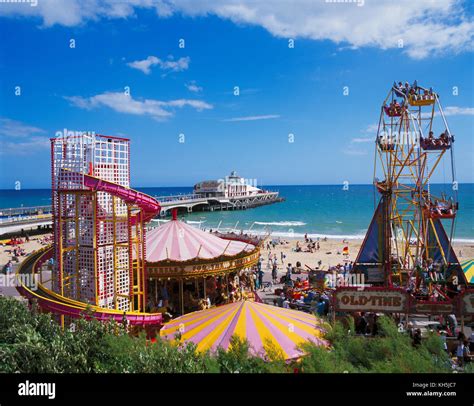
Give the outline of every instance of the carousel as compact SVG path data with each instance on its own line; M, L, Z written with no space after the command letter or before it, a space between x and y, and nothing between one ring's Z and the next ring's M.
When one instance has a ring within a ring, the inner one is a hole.
M260 257L260 240L244 235L231 234L223 235L200 230L177 219L177 210L172 211L172 220L148 232L146 244L147 295L148 299L147 307L149 311L169 312L173 316L180 315L235 301L255 298L254 280L252 271Z

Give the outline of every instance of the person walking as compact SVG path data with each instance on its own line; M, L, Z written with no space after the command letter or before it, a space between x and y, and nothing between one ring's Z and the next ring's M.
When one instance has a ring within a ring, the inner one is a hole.
M278 268L277 267L277 263L275 262L273 263L272 272L272 279L273 283L276 283L277 281L277 272Z
M257 277L259 288L260 289L264 288L263 287L263 283L264 271L261 269L257 271Z

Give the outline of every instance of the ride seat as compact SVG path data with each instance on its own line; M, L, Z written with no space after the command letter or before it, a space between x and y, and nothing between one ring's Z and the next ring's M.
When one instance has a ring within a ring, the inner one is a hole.
M418 95L417 99L412 95L410 95L408 99L409 104L413 106L424 106L431 105L435 103L435 96L430 94L429 98L425 99L424 100L423 95Z

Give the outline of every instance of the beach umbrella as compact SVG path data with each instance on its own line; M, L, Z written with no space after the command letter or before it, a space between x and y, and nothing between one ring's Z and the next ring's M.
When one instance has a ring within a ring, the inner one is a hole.
M268 349L276 350L286 359L298 358L304 353L296 347L302 343L310 341L318 345L328 346L328 342L321 338L324 331L319 325L319 319L311 314L250 301L241 301L192 313L182 316L166 324L160 332L161 337L171 340L179 339L183 342L192 342L196 344L198 352L209 350L213 352L220 347L226 350L230 347L231 336L235 335L248 341L251 354L265 358Z
M461 266L465 276L468 283L474 284L474 260L472 259L468 260L461 263Z

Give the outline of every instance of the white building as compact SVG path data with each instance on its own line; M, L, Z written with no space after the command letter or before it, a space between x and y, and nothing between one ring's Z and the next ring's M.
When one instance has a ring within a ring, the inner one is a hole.
M256 182L256 179L251 180L242 178L237 175L236 171L232 171L230 175L225 177L224 179L205 181L198 183L194 186L194 193L200 194L206 197L224 197L228 198L235 197L248 197L257 195L265 192L255 186Z

